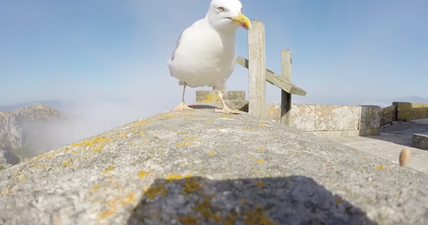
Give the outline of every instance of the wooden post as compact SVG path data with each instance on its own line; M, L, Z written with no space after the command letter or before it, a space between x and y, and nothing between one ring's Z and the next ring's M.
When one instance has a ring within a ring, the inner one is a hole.
M252 28L248 33L248 37L249 77L249 98L248 96L249 105L248 112L253 115L260 118L265 118L266 96L266 64L265 41L265 29L263 23L257 20L252 22Z
M280 122L283 124L289 125L290 123L290 113L289 113L291 109L291 94L286 92L283 90L281 90L281 118ZM281 51L281 77L291 83L291 54L289 49L286 49Z

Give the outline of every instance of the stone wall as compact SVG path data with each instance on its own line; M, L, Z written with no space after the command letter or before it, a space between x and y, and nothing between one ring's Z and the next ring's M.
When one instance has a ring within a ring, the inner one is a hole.
M398 102L394 102L393 105L382 108L378 106L363 106L341 105L298 104L292 104L290 122L290 126L322 136L354 136L377 135L381 126L396 121L409 121L415 119L428 118L428 104L418 103ZM248 102L245 98L245 91L224 91L224 98L226 103L230 108L248 111ZM220 103L217 93L210 91L196 91L196 102L201 103ZM266 104L266 118L272 120L280 122L280 104Z
M409 120L428 118L428 104L426 103L420 103L400 102L394 102L393 104L396 108L397 112L397 116L396 120L399 121L411 121Z
M381 126L386 124L393 123L391 122L396 121L396 106L392 105L387 107L382 108L381 113Z
M290 119L290 125L304 131L311 132L317 135L324 136L354 136L375 135L379 133L381 117L381 108L377 106L359 106L337 105L302 104L292 104ZM280 118L280 104L267 104L266 111L267 118L279 122Z

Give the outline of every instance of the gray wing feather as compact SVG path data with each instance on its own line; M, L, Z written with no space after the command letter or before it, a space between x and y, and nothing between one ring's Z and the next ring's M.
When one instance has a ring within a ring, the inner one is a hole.
M181 39L182 35L184 31L182 32L181 32L177 40L175 49L173 51L171 57L171 61L173 61L175 57L175 52L176 50L179 46Z

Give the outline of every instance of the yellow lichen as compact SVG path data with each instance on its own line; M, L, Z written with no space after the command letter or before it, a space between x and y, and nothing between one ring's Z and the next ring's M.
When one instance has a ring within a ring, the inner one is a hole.
M98 184L96 184L92 186L90 190L91 192L94 191L98 190L101 186Z
M183 141L196 140L197 140L197 137L188 137L183 139L185 140Z
M163 186L155 186L148 188L144 193L147 197L148 199L153 200L158 197L159 193L161 193L162 197L165 197L166 195L166 188Z
M212 123L211 119L210 121L209 119L208 123Z
M256 182L256 183L253 184L257 186L259 186L257 187L264 188L265 187L264 183L260 182Z
M224 225L235 225L238 218L238 216L235 212L232 212L228 213L223 224Z
M77 143L72 144L73 147L90 146L93 146L97 144L102 143L109 142L109 139L106 137L100 137L98 138L94 138L84 141Z
M259 126L265 126L265 124L261 122L259 122Z
M67 160L62 162L62 165L65 166L70 164L72 160L70 159Z
M192 193L196 191L201 187L199 183L196 179L192 178L193 179L189 179L184 181L184 185L183 190L188 193Z
M262 148L258 148L259 151L264 151L264 149Z
M184 142L180 142L176 144L180 146L184 146L186 147L191 146L196 144L195 142L202 142L202 140L200 140L196 137L186 137L188 138L184 138ZM194 141L194 142L190 142L190 141Z
M26 180L26 176L25 175L21 175L17 178L19 179L17 180L21 182Z
M106 210L101 214L100 214L99 218L102 219L107 218L105 217L109 217L115 215L117 211L108 209Z
M139 132L140 137L141 136L145 134L143 132Z
M152 120L140 120L142 121L138 121L134 123L134 126L141 126L146 124L150 122L152 122Z
M110 171L116 168L113 166L109 166L104 170L106 171Z
M212 151L208 153L211 155L213 155L215 153Z
M89 150L97 151L101 151L103 148L103 143L109 142L110 140L106 137L100 137L98 138L94 138L90 139L77 143L72 144L73 147L89 147Z
M382 166L377 166L376 168L380 170L388 170L390 169Z
M194 175L191 174L188 174L184 176L183 176L179 174L171 174L167 175L167 180L174 180L186 178L190 178Z
M125 195L124 202L121 204L124 205L130 204L136 202L135 197L134 199L134 195L133 193L129 193L126 197Z
M275 225L276 223L271 221L267 215L263 212L263 208L259 206L257 206L255 210L253 210L251 209L245 212L244 223L246 225L256 225L260 224L267 225Z
M178 174L170 174L167 176L167 180L172 180L181 179L184 177L182 175Z
M201 101L206 102L219 102L220 100L220 98L218 97L219 96L213 93L209 93L209 94L204 97L206 98L201 99Z
M104 146L103 145L100 145L96 146L94 149L93 147L93 151L101 151L102 150Z
M263 160L259 159L253 159L254 161L262 164L266 164L265 163Z
M133 203L136 202L136 198L135 200L134 195L131 191L131 193L129 193L125 196L115 196L111 199L107 200L105 206L106 204L107 209L102 212L99 216L100 219L104 219L104 218L112 216L116 214L119 210L118 211L118 206L122 206L122 207Z
M221 118L226 118L231 119L231 117L229 116L221 116Z
M149 172L145 171L139 171L139 176L140 178L144 178L144 177L149 175Z
M218 223L219 223L223 220L221 214L219 213L214 213L216 214L212 214L210 219L213 221L217 222Z
M199 220L198 218L187 215L188 216L184 216L182 217L178 216L178 219L182 224L187 225L194 225L198 224L198 220Z
M211 205L210 201L212 197L213 196L204 196L204 198L202 202L196 205L195 209L193 209L197 212L201 213L202 215L205 219L209 219L212 214Z

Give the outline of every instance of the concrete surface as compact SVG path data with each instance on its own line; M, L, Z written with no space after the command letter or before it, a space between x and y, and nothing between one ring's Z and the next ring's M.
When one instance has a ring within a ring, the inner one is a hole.
M389 160L395 164L399 164L398 160L400 152L403 148L407 148L411 150L411 160L407 166L423 172L428 173L428 151L412 147L412 139L414 133L428 133L428 126L427 124L411 122L393 122L393 125L386 126L381 128L380 135L360 137L329 137L330 139L354 148L380 157Z
M88 225L187 224L253 224L275 225L290 224L379 225L417 225L428 224L428 175L405 167L400 167L388 161L297 129L274 122L257 119L247 114L239 115L227 115L213 112L212 108L206 109L171 113L167 112L130 123L71 144L0 171L0 225L66 225L83 224Z

